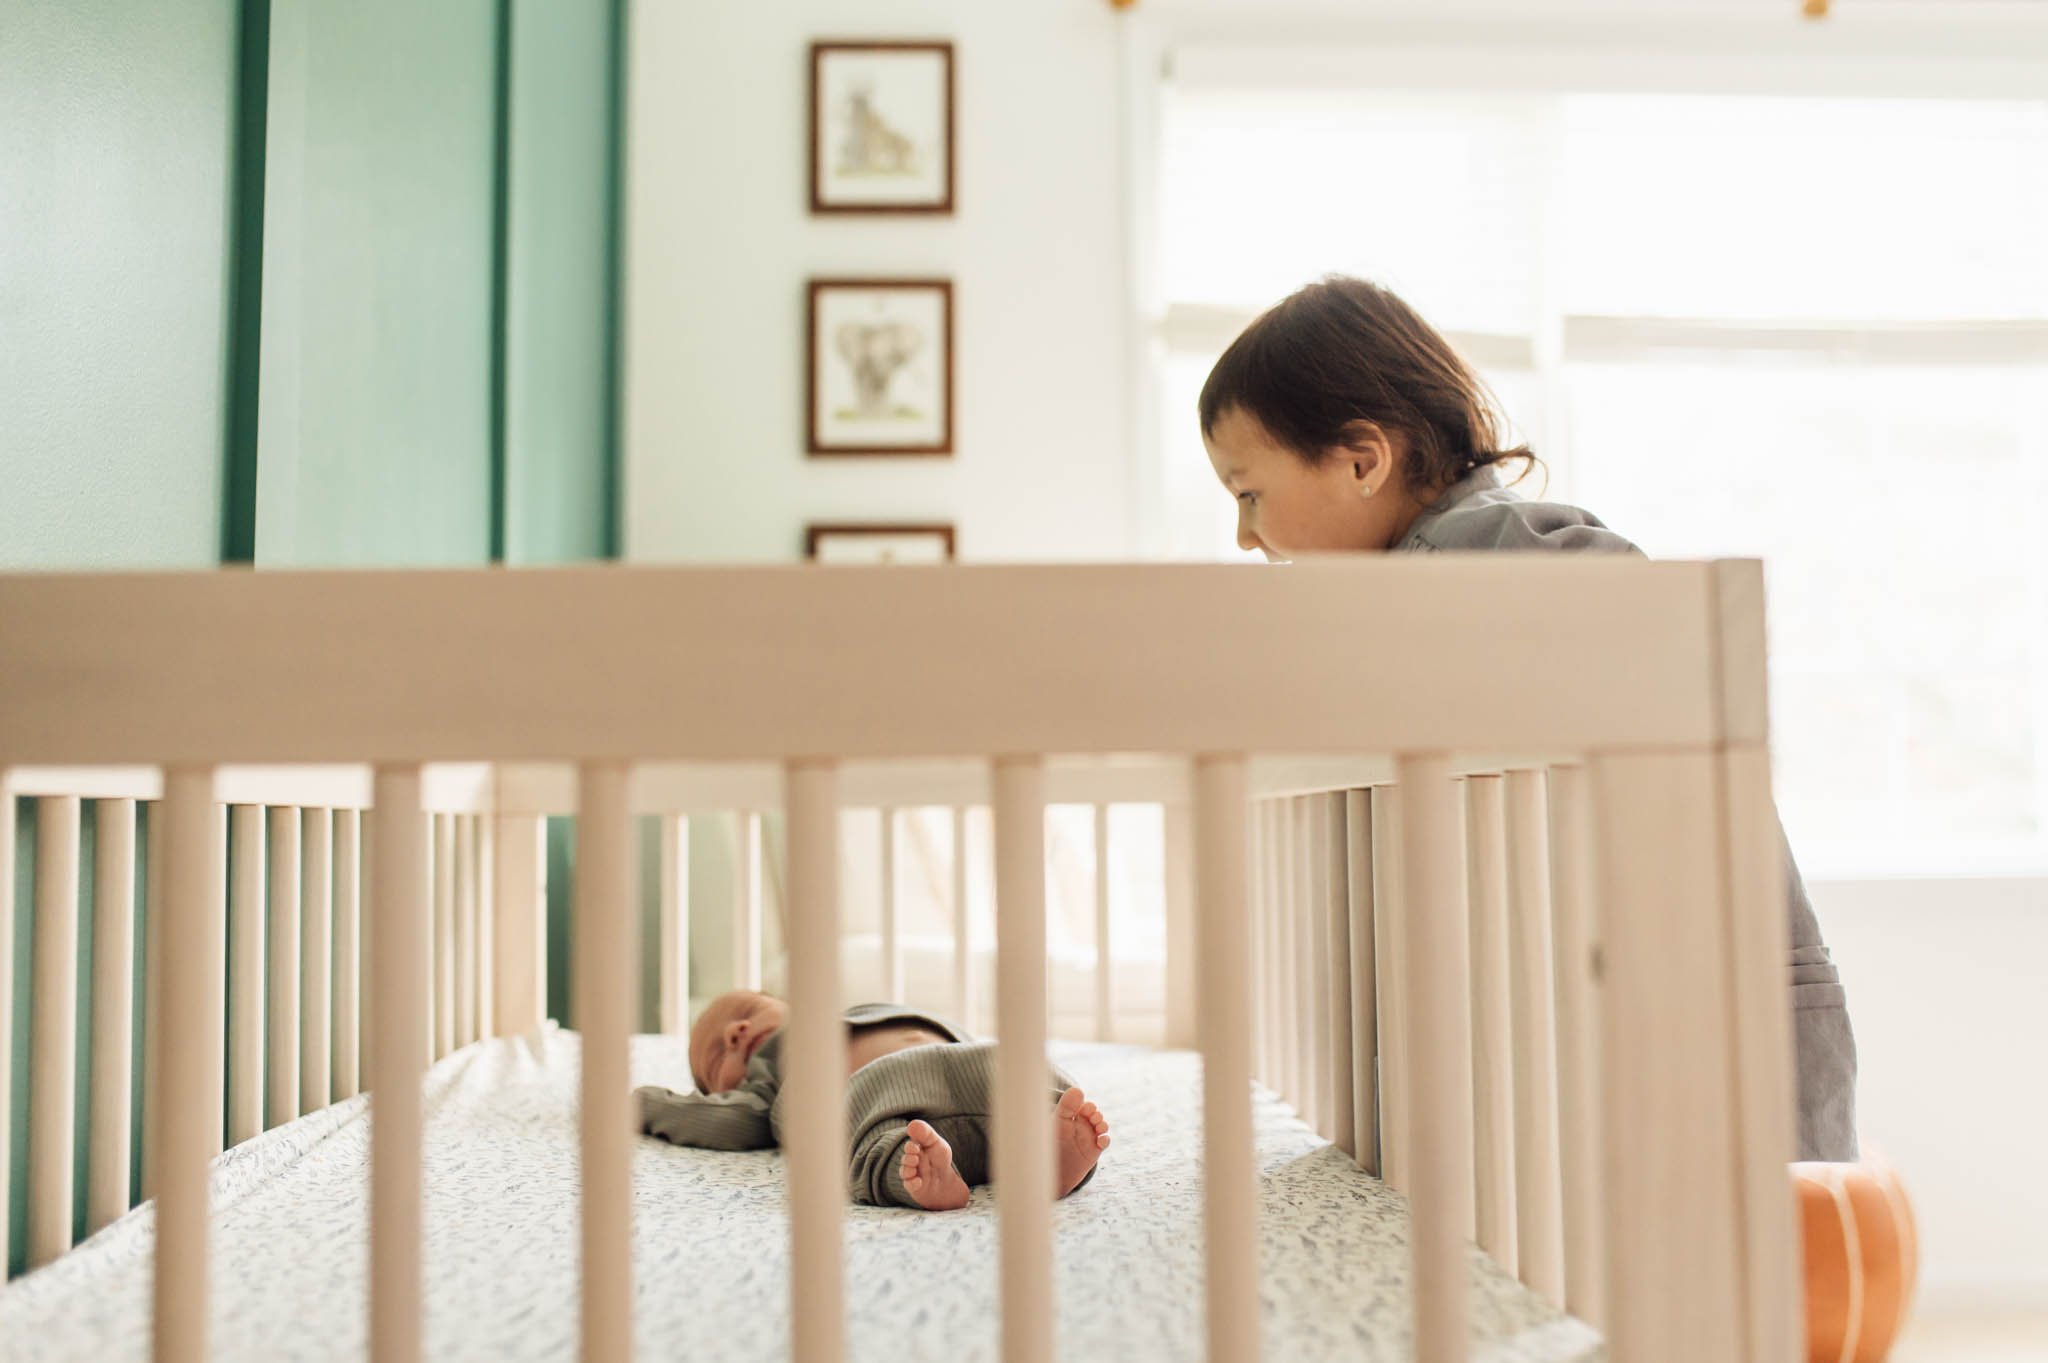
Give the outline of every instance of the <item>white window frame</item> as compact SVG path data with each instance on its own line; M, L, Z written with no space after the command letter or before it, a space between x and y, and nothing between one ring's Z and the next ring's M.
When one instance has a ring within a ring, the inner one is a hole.
M1208 9L1131 19L1123 33L1128 253L1133 535L1143 557L1162 557L1168 542L1160 384L1166 357L1216 353L1256 315L1256 309L1174 303L1163 295L1159 230L1162 101L1170 84L1202 89L1493 95L1670 94L2040 100L2048 90L2048 5L1898 3L1820 24L1791 21L1789 8L1715 15L1643 16L1588 9L1529 22L1524 7L1478 6L1447 17L1441 8L1362 20L1332 8L1278 17ZM1673 347L1733 353L1772 350L1893 362L2041 363L2048 360L2048 321L1964 320L1893 324L1825 317L1784 324L1709 318L1567 315L1546 310L1534 335L1446 332L1447 338L1481 370L1527 373L1544 395L1536 443L1545 456L1551 494L1569 500L1573 483L1563 390L1564 365L1574 361L1636 362ZM1814 849L1806 868L1819 877L1951 876L1962 857L1925 844L1877 864L1867 850ZM1968 873L2048 876L2048 835L2036 846L1967 854ZM2048 687L2036 700L2035 755L2040 810L2048 811Z

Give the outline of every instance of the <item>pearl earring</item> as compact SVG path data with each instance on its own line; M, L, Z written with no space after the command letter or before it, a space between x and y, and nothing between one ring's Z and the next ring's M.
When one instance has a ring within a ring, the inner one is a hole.
M1370 498L1373 494L1374 489L1368 484L1361 487L1361 497Z

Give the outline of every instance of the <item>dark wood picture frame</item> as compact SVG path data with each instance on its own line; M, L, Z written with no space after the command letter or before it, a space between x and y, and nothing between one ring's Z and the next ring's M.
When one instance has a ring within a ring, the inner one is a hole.
M950 40L873 41L869 40L824 40L811 42L808 117L808 195L811 214L891 215L900 214L948 216L954 214L957 195L957 102L954 45ZM820 136L820 100L824 66L831 54L845 52L886 53L929 53L939 55L943 60L944 120L944 198L934 202L831 203L824 197L822 148Z
M948 457L954 453L955 410L955 323L953 285L951 279L871 278L833 278L808 281L805 336L806 454L815 457L931 456ZM937 350L944 367L940 385L944 410L940 436L936 444L856 445L825 443L820 423L819 324L819 299L827 290L902 291L935 291L940 295L943 343Z
M872 537L915 535L932 535L943 540L945 562L956 561L956 530L952 523L851 523L821 522L806 525L804 556L807 561L817 561L820 538L825 536Z

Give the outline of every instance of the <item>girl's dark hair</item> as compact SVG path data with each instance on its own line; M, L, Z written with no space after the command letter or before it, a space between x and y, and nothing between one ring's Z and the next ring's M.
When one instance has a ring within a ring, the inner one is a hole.
M1265 312L1230 344L1209 374L1199 398L1199 421L1206 437L1226 412L1240 408L1282 444L1311 465L1323 464L1331 448L1345 444L1349 424L1364 421L1405 438L1409 458L1404 474L1411 492L1438 492L1477 467L1519 461L1523 477L1538 461L1526 444L1503 450L1504 419L1490 390L1436 330L1390 290L1362 279L1333 275L1302 288Z

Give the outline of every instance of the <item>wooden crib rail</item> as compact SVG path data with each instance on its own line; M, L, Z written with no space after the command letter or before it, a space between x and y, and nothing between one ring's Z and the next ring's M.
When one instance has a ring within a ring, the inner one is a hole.
M1534 559L1510 565L1454 558L1296 564L1275 572L1233 566L839 569L635 568L335 573L279 572L0 576L0 764L737 760L1207 751L1262 753L1638 749L1763 739L1760 665L1738 695L1718 682L1719 602L1761 586L1755 565Z
M630 1357L632 1312L626 1075L631 819L643 806L666 817L664 868L680 875L679 815L733 779L788 816L793 1347L802 1363L840 1358L843 1069L835 1050L839 936L835 812L863 796L897 809L926 788L975 793L994 807L1000 1067L996 1112L1004 1355L1015 1363L1052 1357L1045 1121L1044 805L1062 785L1154 792L1190 816L1167 826L1169 871L1192 906L1204 1087L1209 1356L1253 1360L1260 1352L1250 1075L1268 1064L1316 1127L1361 1147L1360 991L1374 986L1384 1101L1406 1114L1380 1131L1387 1177L1412 1198L1417 1356L1452 1363L1467 1355L1466 1244L1476 1225L1470 885L1485 884L1490 993L1541 968L1512 925L1535 834L1498 773L1577 760L1585 778L1561 804L1592 850L1549 828L1558 950L1598 948L1608 973L1587 998L1557 1000L1559 1101L1600 1129L1598 1184L1564 1131L1556 1193L1566 1227L1491 1188L1486 1236L1572 1267L1590 1253L1616 1363L1780 1363L1790 1357L1789 1032L1773 997L1783 968L1765 741L1761 574L1755 565L1488 557L1210 568L657 569L0 577L0 774L145 763L158 777L97 773L95 790L156 779L162 810L163 913L151 915L152 997L152 1174L157 1190L156 1356L181 1362L206 1356L207 1160L218 1147L228 893L222 792L238 768L330 764L319 809L358 810L373 851L367 921L377 1008L365 1019L373 1094L371 1335L375 1357L411 1363L422 1351L420 1073L480 1018L481 959L493 960L501 1033L538 1019L541 819L567 805L580 819L575 992L583 1026L584 1356ZM270 831L271 859L338 854L343 826L281 816ZM428 799L440 763L489 763L460 815ZM1491 1078L1543 1060L1511 1052L1512 1014L1481 1010ZM1484 1143L1494 1163L1540 1140L1495 1106ZM1594 1113L1584 1108L1586 1048L1599 1051ZM1559 888L1575 877L1598 907L1590 915ZM1582 1242L1569 1229L1590 1205L1600 1233ZM475 918L487 866L497 913ZM1371 857L1353 858L1353 829L1371 831Z

